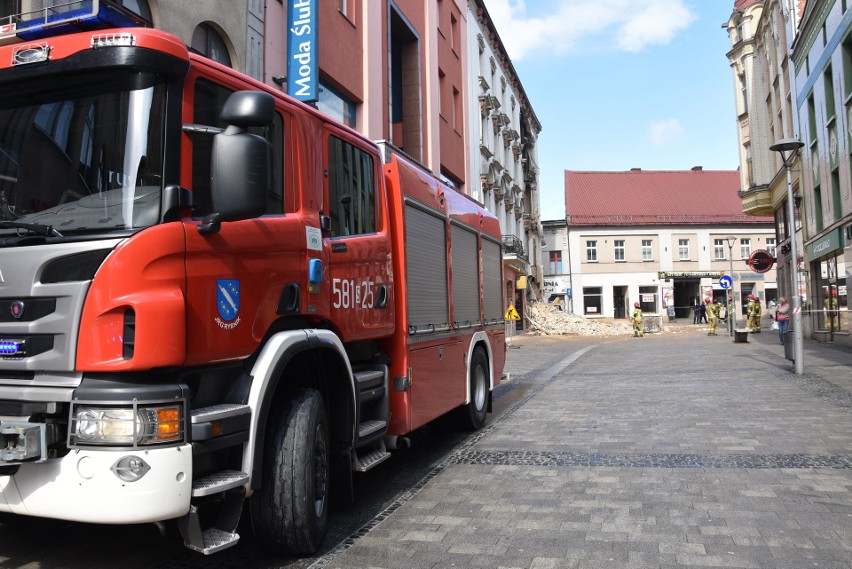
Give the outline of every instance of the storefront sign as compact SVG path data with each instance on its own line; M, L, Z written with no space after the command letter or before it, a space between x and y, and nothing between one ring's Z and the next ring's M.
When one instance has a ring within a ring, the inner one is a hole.
M318 35L317 31L318 17L316 6L316 0L290 0L288 24L288 55L287 94L299 100L305 102L318 101Z
M807 247L807 259L809 263L843 247L843 240L840 228L836 228L816 241L810 243Z
M659 272L658 276L660 280L685 279L693 279L708 278L717 279L723 275L723 272Z
M748 265L754 272L761 273L766 273L773 267L775 259L772 254L765 250L760 249L752 252L748 260Z

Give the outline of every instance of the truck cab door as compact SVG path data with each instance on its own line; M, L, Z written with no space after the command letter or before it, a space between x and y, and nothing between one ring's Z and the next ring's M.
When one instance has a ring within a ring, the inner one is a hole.
M391 253L386 196L384 190L381 162L375 148L343 131L328 126L324 137L325 181L323 215L327 220L324 236L324 248L329 252L330 318L340 333L344 342L380 338L392 333L394 325L393 311Z

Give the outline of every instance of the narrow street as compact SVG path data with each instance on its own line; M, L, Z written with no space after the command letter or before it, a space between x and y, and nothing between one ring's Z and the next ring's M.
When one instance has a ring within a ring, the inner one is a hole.
M851 569L852 546L852 353L831 346L806 342L805 376L794 376L776 335L768 330L742 345L725 336L706 337L698 327L684 327L678 333L652 334L640 339L518 336L508 354L509 378L495 395L495 411L485 429L472 435L458 433L440 420L415 436L414 446L357 480L357 504L350 510L334 512L331 533L322 554L307 560L266 557L246 537L233 549L207 558L184 549L175 533L161 537L155 527L105 527L27 520L3 527L0 568L217 567L366 567L626 567L637 568L738 567Z

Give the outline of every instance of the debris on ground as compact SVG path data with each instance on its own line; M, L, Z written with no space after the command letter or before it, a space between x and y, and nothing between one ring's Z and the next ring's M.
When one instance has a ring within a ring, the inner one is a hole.
M626 323L606 322L594 319L590 319L562 310L556 305L537 302L531 304L528 308L529 321L531 330L545 335L568 335L599 336L603 337L633 335L632 326Z
M608 320L586 318L563 310L559 305L540 302L535 302L528 306L527 319L529 326L529 333L541 335L571 335L606 337L633 336L632 324L629 319L615 322ZM646 317L645 333L678 334L708 333L706 325L679 325L663 324L661 330L659 324L652 326L658 317ZM724 322L719 327L724 331Z

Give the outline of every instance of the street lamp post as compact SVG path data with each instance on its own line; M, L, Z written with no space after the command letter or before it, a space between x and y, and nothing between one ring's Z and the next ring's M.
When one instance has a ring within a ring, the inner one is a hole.
M729 259L731 284L730 297L730 301L728 304L729 336L733 336L736 325L736 317L734 293L734 278L732 248L737 239L735 236L730 235L725 237L729 250Z
M792 313L794 360L794 370L797 375L802 375L804 366L803 357L803 336L801 306L801 296L799 291L798 258L795 230L794 205L791 172L793 161L799 149L805 145L798 139L781 139L769 149L780 153L786 171L787 193L787 221L790 238L790 249L791 261L790 265L791 281Z

